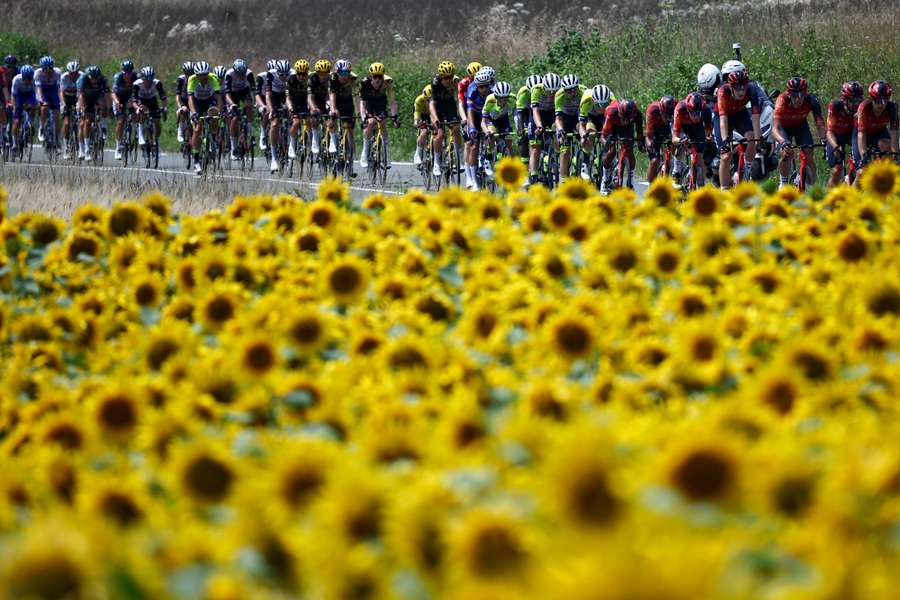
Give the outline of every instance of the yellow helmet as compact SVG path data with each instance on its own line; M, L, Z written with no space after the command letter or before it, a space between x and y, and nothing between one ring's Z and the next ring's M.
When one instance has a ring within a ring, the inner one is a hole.
M438 67L438 71L439 75L444 76L451 76L455 75L455 66L452 62L448 61L442 61Z
M315 71L318 73L326 74L331 72L332 66L330 61L326 59L319 59L315 64Z
M299 74L307 74L309 70L309 63L304 59L298 59L293 66L295 72Z
M370 65L367 72L371 75L385 75L385 66L379 62L375 62Z
M474 77L477 72L481 69L482 65L477 62L472 62L467 65L467 70L466 68L467 73L470 77Z
M432 94L432 91L431 84L427 84L423 89L423 96L427 99L431 98Z

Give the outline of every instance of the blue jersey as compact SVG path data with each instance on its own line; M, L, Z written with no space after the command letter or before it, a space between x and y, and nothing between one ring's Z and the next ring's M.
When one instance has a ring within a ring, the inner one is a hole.
M478 89L477 84L473 81L469 86L466 92L467 108L472 110L479 115L482 113L485 102L489 93L482 96Z
M82 74L77 83L77 89L79 93L84 93L90 95L98 94L101 95L109 91L108 84L106 78L102 75L94 80L90 79L86 74Z
M112 91L119 96L130 97L134 84L137 79L137 74L134 70L127 72L119 71L114 76L112 84Z

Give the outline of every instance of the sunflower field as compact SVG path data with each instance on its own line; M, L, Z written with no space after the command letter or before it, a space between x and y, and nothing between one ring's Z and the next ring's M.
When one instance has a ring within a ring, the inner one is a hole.
M225 208L194 217L175 214L161 193L107 207L83 205L68 222L42 213L7 214L0 190L0 457L0 598L17 600L482 599L640 600L900 598L900 328L900 168L884 162L868 168L861 189L843 187L808 197L789 187L770 194L749 183L726 192L704 187L685 198L662 178L640 200L628 190L604 198L581 180L569 180L552 193L538 186L520 192L521 164L497 166L510 190L500 195L451 189L350 202L346 185L330 179L308 202L292 195L237 197Z

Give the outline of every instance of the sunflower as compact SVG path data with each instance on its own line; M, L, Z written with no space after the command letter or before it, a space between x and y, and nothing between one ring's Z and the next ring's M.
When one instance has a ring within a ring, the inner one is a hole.
M707 218L722 210L725 202L724 193L713 187L709 185L691 192L687 198L687 203L693 215L699 218Z
M839 257L847 263L855 263L865 259L870 252L869 245L865 235L860 231L849 230L844 232L837 241L837 252Z
M465 576L481 579L514 578L521 575L529 565L531 554L521 523L507 513L482 509L476 509L466 514L463 521L453 537L451 554Z
M338 220L338 212L333 203L320 198L320 200L310 204L306 211L308 221L310 225L326 230L335 225Z
M523 184L527 175L527 169L518 158L506 156L496 163L495 168L496 181L508 191L518 190Z
M159 218L165 221L170 217L172 203L170 198L158 191L154 191L144 195L141 200L144 207Z
M240 301L239 296L230 289L226 288L220 288L208 294L199 307L200 315L201 319L208 329L215 331L219 329L236 316L238 310L240 306Z
M565 196L561 196L548 205L545 210L544 222L548 224L552 230L559 231L568 231L572 225L576 211L576 207L569 198Z
M121 237L138 232L143 226L145 219L144 209L139 205L133 202L125 202L114 205L107 215L107 229L110 235L114 237Z
M69 260L75 262L86 261L92 261L100 256L101 248L101 244L99 239L95 234L84 231L76 232L71 233L66 243L66 252Z
M626 505L619 497L614 485L609 460L603 458L598 436L593 434L588 435L578 434L572 436L548 458L548 470L545 481L552 482L548 489L550 506L561 519L579 528L601 528L610 526L620 518Z
M332 177L326 177L319 186L318 193L318 199L334 203L347 202L350 197L349 185L341 179Z
M772 369L758 375L754 384L750 388L751 399L767 407L780 415L786 415L794 411L803 391L802 382L798 380L793 371L781 369Z
M271 470L271 485L274 495L289 512L293 513L307 509L320 495L328 482L329 474L338 455L331 443L321 440L310 439L293 441L280 449Z
M900 168L890 160L878 160L866 166L866 167L860 178L861 187L867 193L879 200L886 200L892 196L900 193Z
M864 300L866 309L873 315L878 317L891 315L895 316L900 315L900 285L891 280L873 282L865 292Z
M29 226L31 233L31 239L36 246L46 246L58 240L61 236L64 226L59 220L48 216L38 215Z
M711 441L700 440L687 442L681 450L671 455L667 471L667 479L670 485L680 492L688 501L725 501L737 491L740 464L736 454L729 446Z
M298 349L307 352L314 352L322 348L328 341L330 328L327 318L317 310L312 308L303 308L288 317L284 325L284 331L290 343Z
M387 495L383 482L377 474L350 467L334 474L323 493L318 507L321 512L320 524L327 524L331 535L337 534L344 540L353 543L358 543L380 539L383 532L385 513L387 506Z
M74 452L80 450L84 447L86 435L80 422L72 417L64 415L60 415L49 420L44 424L41 438L44 443L55 444L64 450L70 452Z
M164 285L158 276L151 274L138 278L133 285L133 298L136 305L142 308L154 308L158 306L163 299Z
M200 504L216 504L226 501L234 490L238 482L238 475L231 461L224 453L212 448L195 447L183 449L175 468L176 483L186 498Z
M8 552L8 560L4 561L0 583L7 598L61 600L86 597L91 585L91 575L88 565L92 557L92 546L81 532L74 530L69 522L52 520L43 522L29 532L27 537Z
M345 256L335 261L329 266L324 275L324 281L326 292L341 304L349 304L357 300L366 292L369 282L369 271L367 265L360 259L350 256Z
M261 377L266 375L276 367L279 359L277 350L267 337L256 336L245 341L240 345L239 356L240 365L244 372L253 377Z
M595 344L595 336L593 327L588 320L578 315L561 315L554 318L547 326L550 345L558 355L568 360L574 360L586 358L591 354Z
M681 252L679 246L673 243L663 244L655 248L653 254L653 265L656 272L663 277L673 277L677 272L682 262Z
M674 181L669 177L657 177L649 186L645 193L645 197L653 202L656 206L663 207L669 207L673 206L680 196L674 185Z
M73 214L72 221L76 229L84 227L99 226L104 220L106 216L106 211L103 207L90 203L79 206Z
M139 423L140 413L139 400L127 386L111 386L98 392L94 398L93 420L102 434L107 438L115 441L126 442L131 438Z
M582 201L586 200L594 194L596 190L592 184L577 177L569 177L559 185L556 191L557 196L577 201Z

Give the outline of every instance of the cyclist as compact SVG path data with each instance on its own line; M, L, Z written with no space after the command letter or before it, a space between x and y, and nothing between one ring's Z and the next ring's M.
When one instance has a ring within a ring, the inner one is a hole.
M279 141L281 119L285 117L282 113L286 106L287 94L287 82L290 75L290 66L287 60L282 59L275 62L275 68L267 71L265 92L267 111L269 115L269 142L272 149L270 170L273 174L278 170L281 157L277 156Z
M516 94L515 105L515 125L519 143L519 148L520 156L523 162L527 163L529 156L529 141L528 132L531 122L531 91L535 85L542 81L542 77L538 75L530 75L526 80L523 86L520 87Z
M146 114L153 120L154 130L154 138L158 144L161 129L160 116L165 112L167 104L167 97L162 82L156 78L155 70L150 66L145 66L140 70L139 78L134 85L132 95L132 101L138 125L138 146L144 146L146 142L142 125Z
M78 101L78 112L82 115L81 126L81 149L79 153L79 159L92 160L89 146L92 126L95 118L99 117L102 134L101 144L105 144L107 134L106 123L110 102L110 91L108 83L99 66L92 65L87 67L77 83Z
M233 63L231 68L226 72L224 82L224 91L225 103L231 118L230 122L229 133L231 160L237 160L236 149L239 130L239 121L238 117L242 103L245 114L250 127L247 143L252 144L255 137L253 129L254 118L253 99L256 82L255 76L243 59L237 58Z
M7 112L11 102L11 86L12 80L18 72L17 61L16 57L12 55L6 55L3 66L0 66L0 103L3 103L0 107L0 144L3 139L2 133L5 129L7 124Z
M812 149L813 141L808 122L808 116L811 112L817 127L819 139L824 143L825 137L825 124L820 103L817 97L809 93L807 79L800 77L793 77L787 81L786 90L779 95L776 104L773 121L773 133L780 150L780 159L778 167L781 187L787 184L794 156L792 142L799 146L805 156L810 172L809 178L815 182L816 172Z
M210 65L204 61L200 61L194 64L194 74L188 79L188 99L193 127L192 147L195 165L195 171L199 176L203 170L200 160L200 152L202 141L202 131L203 127L199 126L200 118L206 116L214 107L218 110L212 114L218 114L222 109L222 99L220 93L220 83L215 74L210 72ZM218 124L214 119L210 124L211 130L214 135L218 133Z
M567 74L562 78L561 87L554 95L554 101L555 123L557 135L557 143L560 147L559 176L561 180L569 174L572 152L569 135L576 133L581 100L587 87L581 85L577 74Z
M34 80L35 70L29 65L25 65L20 68L19 74L13 78L11 88L14 108L12 128L12 149L16 150L18 146L18 135L23 115L27 112L33 122L37 105L36 89Z
M876 80L869 87L869 98L861 103L856 114L856 126L857 134L852 141L857 144L853 149L854 160L862 167L870 161L873 156L873 150L884 152L898 152L898 111L897 104L890 100L892 93L892 87L884 80Z
M44 142L44 130L48 119L52 114L55 135L57 139L50 141L57 148L59 144L60 118L60 85L61 71L56 67L53 57L48 55L41 58L39 62L40 68L35 72L34 81L38 103L40 107L40 124L38 136L40 142Z
M459 115L464 135L467 135L467 122L468 114L467 95L470 87L477 73L482 67L481 63L474 61L468 64L466 68L466 76L457 82L457 104Z
M338 59L335 63L335 71L332 75L329 84L329 102L331 114L329 152L336 153L338 149L338 133L340 129L340 119L349 119L348 140L350 151L350 161L351 177L356 176L352 169L352 157L354 146L355 98L357 87L357 75L351 71L351 63L345 59Z
M424 151L427 140L427 135L429 119L428 107L431 96L431 84L427 84L423 89L421 94L417 96L414 102L413 125L418 131L415 154L413 162L415 166L421 165L423 161Z
M20 71L18 64L17 57L13 55L7 55L4 59L3 67L0 67L5 83L6 93L11 94L11 88L12 80Z
M647 181L652 182L658 175L663 144L671 141L672 133L671 127L677 102L673 96L665 95L659 100L648 105L645 115L646 119L645 139L649 160L647 175ZM677 180L680 176L681 166L675 157L672 174Z
M676 105L672 129L672 143L678 146L676 156L680 162L684 159L685 150L683 144L685 140L703 149L701 155L705 167L709 166L716 153L716 148L710 141L713 134L713 115L710 105L701 92L692 92ZM698 169L700 181L697 183L701 186L706 172L706 167Z
M717 102L714 109L713 132L720 155L719 176L721 188L728 188L731 184L732 133L736 131L746 138L748 133L752 132L753 138L747 141L746 156L755 156L757 143L760 136L760 107L758 97L748 92L750 81L747 71L731 71L726 82L717 89ZM745 179L749 169L749 164L745 164L745 173L738 173L738 179ZM751 109L746 108L749 100Z
M493 150L496 138L511 132L511 123L512 105L510 101L511 87L508 82L500 81L494 84L484 104L481 115L481 123L482 131L488 140L489 150ZM485 172L489 177L493 176L493 164L485 164ZM512 156L512 146L507 144L505 151L506 155Z
M193 62L188 61L181 64L182 74L177 78L175 83L176 93L175 97L177 109L177 139L179 143L184 143L186 137L184 132L189 131L190 126L187 85L189 79L194 73ZM189 132L187 138L191 137Z
M433 175L439 178L442 174L443 158L444 130L441 123L448 122L452 123L451 130L456 145L458 162L462 163L462 142L459 125L459 110L455 100L459 81L455 74L455 65L449 61L443 61L438 65L438 70L431 83L431 96L429 108L431 121L435 131L433 146L435 157L433 168Z
M474 190L478 189L476 174L480 145L480 137L483 107L494 83L495 75L493 68L484 65L476 74L466 94L467 110L467 120L468 134L466 144L465 157L466 187Z
M584 91L579 105L578 130L581 141L584 158L580 175L586 181L590 177L588 165L593 161L594 139L603 129L605 121L605 110L615 98L607 86L599 83L589 90Z
M836 186L844 177L843 163L845 154L845 149L849 144L852 148L855 115L863 99L864 88L859 81L850 81L843 84L841 90L841 99L832 101L827 107L826 120L826 157L831 171L828 186Z
M611 182L613 174L612 165L615 155L614 137L623 143L625 148L625 157L628 162L627 179L618 183L633 189L633 174L635 163L633 148L636 139L640 152L645 150L643 135L643 118L640 110L634 100L628 99L612 101L605 111L605 119L601 137L601 144L607 149L602 160L603 173L601 187L601 193L608 194L611 189Z
M534 85L531 92L532 121L531 126L531 146L529 160L529 183L535 183L538 178L538 165L543 142L544 127L549 128L555 121L555 95L561 86L561 79L556 73L548 73L543 76L541 83Z
M365 120L363 124L364 129L363 146L360 158L360 165L364 168L368 168L368 155L369 147L376 123L376 119L386 117L389 103L391 118L395 127L399 126L398 111L393 79L385 74L385 68L382 63L376 62L369 65L368 74L359 84L359 108L360 114ZM382 133L387 156L385 168L391 168L388 133L386 127Z
M268 147L269 118L270 117L266 100L266 84L268 73L275 68L275 60L269 59L265 65L265 69L260 71L257 75L255 89L256 93L255 98L257 109L260 114L260 127L259 146L260 150L265 151Z
M307 101L312 129L311 142L311 151L314 156L318 155L320 147L320 136L322 132L320 125L320 116L327 113L327 105L332 65L328 59L320 59L315 63L314 72L309 78Z
M112 99L113 115L116 119L115 137L116 143L115 160L122 160L122 150L124 146L123 134L127 109L130 105L130 101L134 83L137 78L133 63L130 59L122 60L119 71L114 75L112 83Z
M61 75L60 80L60 94L62 101L63 108L62 139L67 141L72 123L72 118L75 112L77 103L77 82L81 75L80 66L76 59L67 63L66 68L66 72ZM64 143L64 150L63 159L69 159L70 158L68 145ZM78 136L78 132L76 132L76 139L79 143Z
M722 83L722 73L716 65L708 63L702 66L698 72L697 77L697 91L701 94L708 105L715 105L717 100L716 92Z
M301 124L305 123L307 128L309 124L309 111L307 103L309 63L304 59L298 59L294 64L287 83L287 103L291 118L291 124L289 135L288 156L292 159L297 157L295 147Z

